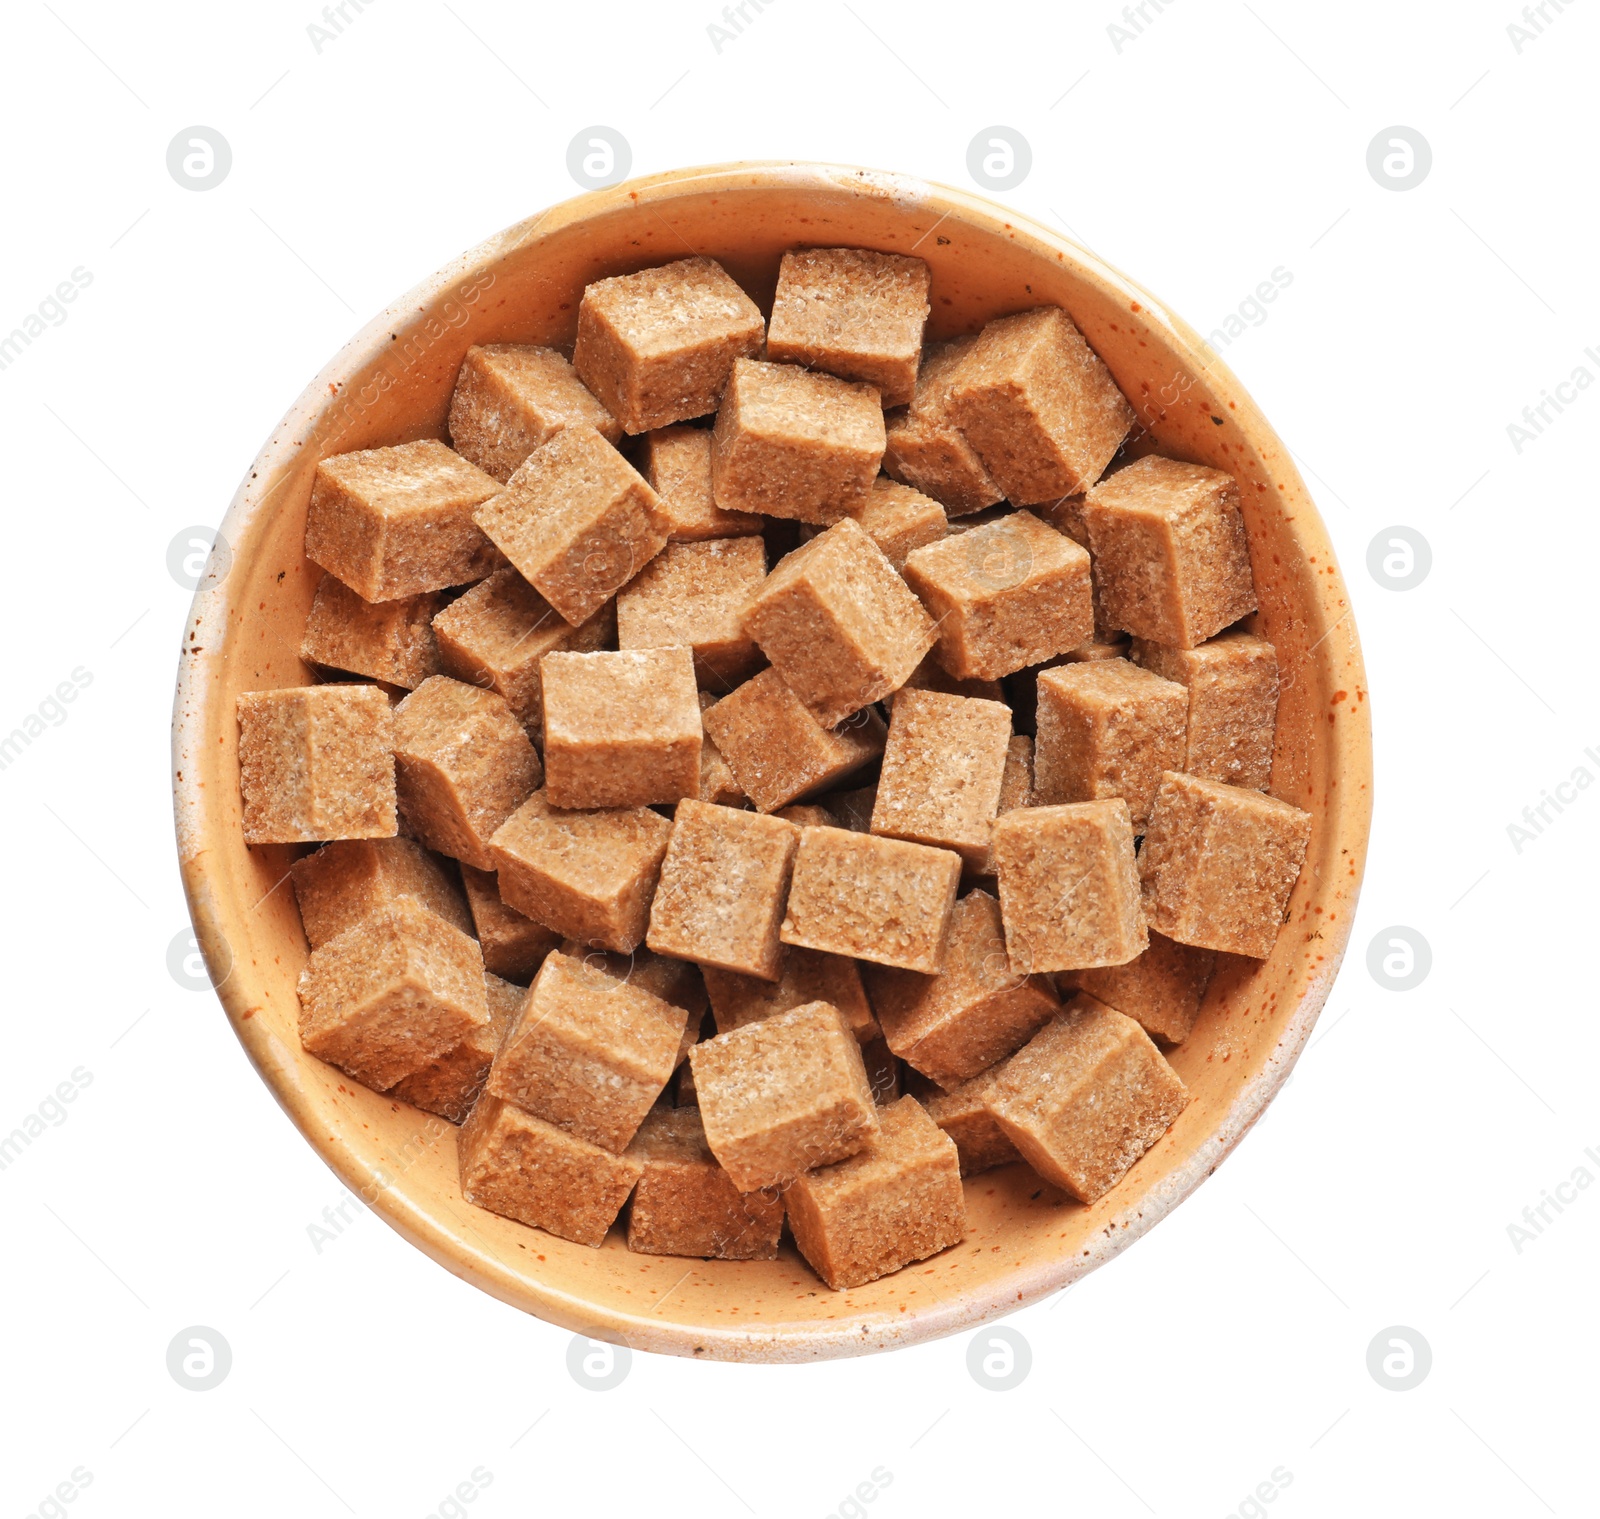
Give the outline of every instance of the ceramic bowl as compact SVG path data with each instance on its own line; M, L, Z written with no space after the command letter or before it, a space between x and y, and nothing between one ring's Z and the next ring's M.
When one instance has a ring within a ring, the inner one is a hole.
M254 462L221 527L222 537L185 632L173 723L177 839L192 918L226 1014L251 1060L302 1133L352 1191L436 1262L513 1306L577 1332L647 1350L734 1360L793 1361L883 1350L968 1328L1057 1291L1115 1256L1192 1192L1260 1116L1302 1049L1342 958L1362 872L1370 813L1371 761L1366 685L1351 608L1326 532L1285 448L1240 385L1194 331L1133 282L1054 230L978 197L906 176L787 161L677 171L577 197L511 228L457 259L366 326L305 390ZM931 338L977 329L988 318L1048 302L1064 306L1111 369L1161 451L1230 471L1240 481L1264 636L1275 645L1283 674L1272 791L1314 815L1309 852L1273 955L1263 963L1224 956L1193 1034L1170 1057L1194 1098L1169 1133L1095 1206L1067 1202L1018 1164L967 1181L970 1233L962 1245L863 1288L830 1292L789 1248L774 1262L704 1262L629 1253L617 1229L599 1251L572 1244L466 1205L459 1192L453 1127L358 1085L300 1048L295 982L308 953L286 873L297 850L243 846L234 700L240 692L308 682L296 649L319 575L301 549L313 468L322 456L444 434L457 367L470 343L511 341L571 348L580 296L587 282L700 252L714 256L767 309L782 252L797 245L867 247L925 258L932 270Z

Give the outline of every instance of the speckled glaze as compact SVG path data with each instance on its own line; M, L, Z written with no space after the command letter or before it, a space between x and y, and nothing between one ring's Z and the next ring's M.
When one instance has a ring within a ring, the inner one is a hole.
M1364 862L1372 793L1366 682L1347 594L1322 523L1284 447L1232 375L1195 333L1134 284L1052 230L972 195L908 178L827 165L764 162L679 171L581 196L509 229L454 262L372 322L340 352L297 401L252 466L222 525L232 566L201 584L185 636L173 719L177 840L193 920L226 1013L252 1061L300 1130L347 1185L434 1260L511 1305L578 1332L651 1351L747 1361L796 1361L882 1350L966 1329L1060 1289L1116 1255L1207 1177L1263 1111L1303 1048L1344 952ZM788 1251L774 1262L703 1262L629 1254L617 1232L596 1252L467 1206L458 1192L454 1127L356 1085L299 1047L295 981L308 953L286 876L293 850L242 844L235 705L238 692L306 682L297 649L318 576L301 544L313 469L323 455L443 434L454 377L470 343L506 341L571 346L581 290L589 281L699 252L715 255L767 310L782 251L803 244L863 246L924 257L934 274L930 338L975 329L988 318L1046 302L1064 305L1109 366L1163 451L1233 472L1241 484L1264 635L1276 645L1283 674L1273 791L1314 814L1310 850L1273 956L1262 964L1224 957L1193 1034L1172 1056L1194 1099L1168 1134L1109 1195L1090 1208L1067 1202L1020 1165L966 1183L971 1230L964 1244L876 1283L835 1294Z

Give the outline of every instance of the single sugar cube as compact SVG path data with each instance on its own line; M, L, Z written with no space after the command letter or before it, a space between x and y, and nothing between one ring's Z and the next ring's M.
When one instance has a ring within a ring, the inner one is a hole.
M481 1094L502 1038L521 1008L528 989L492 974L484 975L490 1022L428 1065L401 1080L389 1093L392 1097L458 1125L464 1121Z
M966 1178L1022 1159L1015 1146L985 1104L991 1077L985 1072L947 1092L930 1083L931 1092L916 1094L930 1117L956 1145L961 1177Z
M630 982L622 981L557 951L547 957L495 1058L486 1089L571 1134L621 1154L674 1071L687 1017L685 1011Z
M743 629L758 644L780 676L823 725L830 727L901 686L936 642L938 630L887 559L857 522L846 518L793 553L775 568L749 601L743 615Z
M1184 687L1122 659L1066 663L1042 672L1037 681L1035 796L1040 805L1082 802L1121 796L1127 803L1135 831L1142 834L1162 772L1182 766L1189 697Z
M1009 739L996 816L1033 805L1034 739L1026 735L1014 735ZM992 846L993 828L991 824L989 846L976 873L983 876L993 876L996 870Z
M790 250L782 257L767 335L766 357L773 362L793 363L878 387L885 407L910 403L916 385L924 328L929 311L929 270L919 258L852 248Z
M1182 1043L1193 1027L1215 968L1215 951L1180 944L1159 933L1151 931L1147 950L1122 966L1081 971L1072 974L1077 986L1104 1004L1136 1020L1153 1037L1170 1044Z
M782 1185L815 1166L831 1164L856 1152L878 1132L878 1121L859 1046L837 1009L815 1001L696 1044L689 1057L707 1142L741 1192Z
M1011 731L1011 713L1002 703L905 689L897 695L888 734L871 825L872 834L952 849L976 869L986 859L1002 786Z
M768 813L851 775L882 753L886 732L882 720L870 706L833 729L821 724L773 669L764 670L705 711L703 722L740 786L759 811Z
M432 592L381 603L368 603L331 574L322 575L304 631L300 652L302 660L319 667L369 677L411 690L442 667L431 623L440 598Z
M907 1096L880 1110L878 1135L857 1155L802 1176L785 1192L785 1203L797 1248L827 1284L836 1290L860 1286L961 1242L967 1227L957 1148L913 1097Z
M1109 1191L1169 1128L1190 1100L1187 1089L1137 1022L1080 993L1064 1011L992 1075L985 1103L1021 1155L1038 1174L1087 1205Z
M489 1023L482 958L476 941L413 901L406 898L361 920L312 952L299 978L299 1031L304 1048L374 1090L383 1091L446 1053Z
M695 1106L674 1108L656 1107L647 1115L626 1154L644 1166L630 1208L627 1241L629 1250L643 1253L730 1260L775 1259L785 1216L781 1197L760 1191L740 1192L707 1145L701 1115Z
M1022 974L1122 964L1145 950L1147 943L1130 815L1126 802L1119 798L1074 804L1020 809L996 819L992 847L1010 966Z
M391 837L397 832L393 717L387 696L374 685L334 684L239 694L237 705L244 838L247 844L313 842L322 840Z
M947 535L949 527L944 508L935 500L910 487L880 474L865 498L847 512L875 543L897 573L903 571L906 558L916 549L941 540Z
M542 743L543 720L540 663L546 654L557 651L586 652L606 647L615 641L615 605L608 601L583 624L575 628L556 612L514 568L495 572L438 613L432 621L444 672L455 679L498 692L533 738Z
M713 430L712 477L715 500L719 508L825 524L836 522L868 492L879 471L886 441L880 398L876 388L791 366L743 358L735 364Z
M1190 650L1135 639L1130 656L1137 664L1187 688L1188 700L1185 749L1182 759L1168 768L1233 785L1267 791L1271 773L1279 681L1275 647L1259 637L1238 631L1224 633Z
M693 654L695 679L703 686L725 692L756 671L762 662L759 650L741 625L740 613L766 578L765 548L759 536L670 544L616 596L619 650L689 647Z
M487 970L497 976L526 986L549 952L560 944L561 936L547 926L528 917L505 903L500 894L497 874L462 864L460 868L467 899Z
M948 672L956 677L997 679L1089 641L1093 631L1089 553L1027 512L1016 512L911 552L905 564L905 580L938 624L938 659Z
M1090 492L1084 509L1105 609L1111 624L1143 639L1183 648L1195 647L1257 608L1257 600L1237 485L1233 477L1215 469L1150 455L1116 472Z
M542 663L546 788L551 805L572 809L640 806L697 797L700 787L702 721L690 648L677 647L585 653L560 652L547 655Z
M687 799L678 804L651 911L647 943L655 952L774 981L779 971L778 928L800 830L781 819Z
M463 932L472 932L472 921L458 889L437 861L411 839L396 836L391 838L334 841L295 862L290 872L305 934L312 950L335 937L365 917L408 898Z
M481 1096L457 1136L461 1189L464 1200L487 1210L585 1246L598 1249L644 1170L641 1162L586 1142L493 1096Z
M1168 772L1162 778L1139 860L1145 914L1151 927L1184 944L1263 959L1271 953L1310 839L1311 814L1263 793L1193 776Z
M431 678L401 702L394 715L394 742L400 810L410 831L425 845L481 869L494 869L488 846L490 837L541 782L539 755L502 696L441 675Z
M1091 642L1056 656L1038 665L1028 667L1010 676L1005 683L1017 731L1031 735L1035 733L1037 722L1037 679L1044 671L1064 664L1088 662L1106 659L1120 659L1129 657L1129 642L1124 638L1109 643Z
M1055 307L1043 307L988 322L948 382L947 411L977 452L1007 500L1018 506L1055 501L1085 491L1098 480L1135 422L1134 412L1105 366L1064 311Z
M797 851L781 938L786 943L932 974L942 967L946 935L961 873L961 858L951 851L834 828L804 828Z
M716 503L712 487L712 434L709 428L674 425L647 433L642 441L640 469L658 496L662 510L670 523L670 541L681 542L762 534L763 518L753 513L723 510Z
M579 308L574 363L578 375L632 435L715 412L736 360L761 351L765 327L758 307L714 259L697 256L631 274L598 280L587 286Z
M370 602L385 602L476 581L495 568L495 550L473 518L477 508L497 493L499 482L437 440L425 439L411 443L332 456L317 464L307 516L304 549L307 557Z
M651 901L672 828L670 821L648 808L572 811L552 808L544 791L535 792L492 837L491 850L503 899L518 911L576 940L623 953L630 953L645 935Z
M500 492L480 506L474 519L521 574L568 623L577 626L588 620L665 546L669 523L653 490L624 457L591 426L568 426L529 455Z
M721 1034L813 1002L826 1002L838 1010L863 1046L878 1037L879 1028L863 984L860 968L853 959L789 945L780 945L778 977L771 980L706 966L703 973L717 1030Z
M886 418L886 444L883 467L890 476L940 502L951 517L980 511L1001 501L1005 495L984 466L982 459L950 416L948 405L950 384L963 357L978 340L974 334L925 345L912 401L906 408Z
M1046 977L1017 975L1008 961L999 903L985 891L972 891L952 911L943 969L934 975L872 966L867 973L871 999L890 1050L918 1071L948 1090L975 1076L1023 1045L1060 1008L1055 989Z
M529 454L566 425L589 425L615 445L623 434L619 423L583 384L566 358L553 348L518 344L471 345L464 358L450 404L448 427L455 451L503 483L508 480Z
M702 720L702 737L699 800L709 803L733 807L745 807L750 801L705 725L705 714L717 701L717 697L702 689L697 694Z

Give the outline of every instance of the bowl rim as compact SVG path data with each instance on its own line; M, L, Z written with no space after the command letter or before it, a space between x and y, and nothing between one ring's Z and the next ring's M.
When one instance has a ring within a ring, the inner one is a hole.
M1353 767L1365 785L1341 785L1335 827L1355 869L1348 910L1320 943L1325 956L1258 1072L1241 1086L1204 1142L1143 1195L1136 1213L1117 1228L1099 1231L1074 1253L1023 1261L984 1289L966 1289L894 1323L868 1328L851 1317L787 1328L691 1326L653 1320L517 1275L446 1228L393 1185L366 1199L387 1224L451 1272L516 1308L577 1332L638 1349L732 1360L780 1362L862 1354L946 1336L1059 1291L1113 1258L1183 1202L1240 1142L1284 1083L1309 1038L1347 949L1366 856L1372 808L1370 701L1359 717L1334 731L1341 774ZM376 314L342 345L293 402L247 469L217 531L225 544L243 542L342 389L401 329L466 276L492 266L528 239L615 211L720 190L826 187L886 198L975 222L1065 259L1074 276L1138 304L1133 308L1166 329L1166 339L1196 370L1258 452L1274 454L1273 475L1305 509L1294 514L1293 537L1329 571L1322 578L1322 605L1348 609L1319 640L1365 684L1365 672L1345 582L1325 526L1286 448L1231 370L1196 331L1152 294L1073 238L1020 212L963 189L903 174L807 159L730 161L664 171L558 201L461 253ZM230 604L224 575L201 579L185 627L173 712L173 799L180 868L195 934L231 1026L257 1071L311 1147L351 1191L371 1192L371 1175L317 1116L295 1077L296 1051L287 1050L251 1012L248 976L236 975L221 910L207 880L206 791L195 757L206 725L206 689L220 664Z

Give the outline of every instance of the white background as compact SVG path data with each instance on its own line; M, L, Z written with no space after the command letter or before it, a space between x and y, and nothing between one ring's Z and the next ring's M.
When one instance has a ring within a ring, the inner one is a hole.
M92 1079L1 1175L0 1487L5 1514L405 1516L644 1510L665 1516L1052 1513L1143 1516L1593 1513L1596 1186L1514 1244L1507 1228L1580 1166L1600 1180L1592 945L1599 788L1585 790L1518 852L1506 828L1600 748L1594 657L1597 387L1517 451L1506 427L1581 364L1600 378L1600 314L1594 294L1594 8L1570 5L1517 51L1512 4L1174 0L1117 49L1103 4L938 7L904 0L774 0L718 52L711 0L531 8L480 0L377 0L317 52L312 2L142 6L20 0L7 8L0 334L81 266L93 281L0 375L10 639L0 678L0 733L24 721L77 666L93 681L1 775L8 950L0 1134L25 1121L77 1067ZM1366 649L1377 735L1378 815L1353 948L1307 1055L1270 1114L1190 1202L1105 1271L1008 1321L1032 1346L1032 1373L1012 1392L985 1391L967 1372L967 1336L875 1358L796 1368L696 1364L639 1355L615 1392L580 1389L565 1367L570 1336L513 1312L444 1273L365 1213L317 1253L307 1231L341 1191L256 1078L213 999L168 974L168 945L187 925L172 849L166 724L187 595L165 568L179 529L216 522L262 439L316 369L366 318L460 250L574 190L566 145L596 122L625 134L637 173L734 158L803 157L867 164L968 186L967 145L983 127L1010 125L1032 143L1032 173L1003 199L1064 226L1208 332L1281 265L1293 282L1225 352L1299 459L1338 546ZM167 143L193 123L220 130L234 153L226 182L195 194L168 175ZM202 1394L168 1376L165 1347L186 1325L210 1326L233 1347L228 1379ZM1434 153L1427 181L1399 194L1368 174L1367 144L1393 123L1420 130ZM1392 924L1426 936L1434 965L1416 990L1384 991L1366 968L1367 943ZM1367 571L1368 543L1397 523L1427 538L1434 566L1416 590L1387 591ZM1428 1379L1397 1393L1368 1374L1368 1342L1398 1324L1432 1346ZM92 1474L69 1505L39 1506L78 1467ZM481 1467L472 1504L439 1505ZM881 1467L872 1503L839 1506Z

